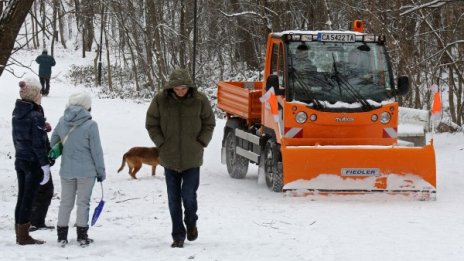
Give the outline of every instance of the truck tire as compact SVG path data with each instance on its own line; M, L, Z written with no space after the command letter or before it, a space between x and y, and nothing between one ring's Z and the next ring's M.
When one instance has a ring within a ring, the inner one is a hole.
M233 130L228 132L226 138L225 142L226 154L226 159L227 169L229 174L231 178L237 179L241 179L245 178L248 170L249 160L237 154L236 153L236 138Z
M265 172L265 178L267 187L274 192L282 192L283 186L283 178L281 157L280 153L280 149L274 140L270 140L266 143L265 152L264 164Z

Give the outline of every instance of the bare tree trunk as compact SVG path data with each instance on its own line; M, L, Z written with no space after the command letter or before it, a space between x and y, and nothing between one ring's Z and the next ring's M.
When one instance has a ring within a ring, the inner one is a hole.
M463 98L464 92L463 84L464 86L464 82L460 77L458 80L458 87L456 92L458 96L457 99L457 112L456 116L457 120L456 123L461 127L464 121L464 103Z
M38 36L39 33L37 20L35 19L31 19L33 32L32 31L33 43L34 49L38 48L40 45L39 39ZM37 7L37 3L38 2L34 1L33 8L33 12L32 12L34 17L38 17Z
M260 68L261 66L255 51L254 41L251 29L256 25L256 22L251 20L248 18L241 15L237 17L238 30L237 39L240 41L238 46L236 55L243 61L247 64L248 69L253 70ZM232 9L235 13L239 13L243 11L241 4L238 0L230 0Z
M58 0L53 0L53 9L52 28L52 35L53 33L51 45L51 50L50 52L53 57L54 55L54 46L58 36L56 28L57 28L57 18L58 14L59 2Z
M186 12L185 1L181 1L180 24L179 22L179 40L180 44L179 49L179 63L180 67L185 68L186 68L186 63L185 59L187 46L188 40L187 42L187 37L185 20Z
M18 33L28 13L32 6L33 0L11 0L9 3L9 8L4 12L0 18L0 76L1 76L9 59L14 46L15 41Z
M155 6L156 3L152 1L148 1L147 6L147 10L149 11L153 28L154 52L154 58L156 62L156 66L158 70L158 77L157 92L167 83L167 67L162 45L163 37L161 37L164 33L164 28L160 25L164 22L159 20L163 17L162 15L158 16L161 12L155 12L158 10L162 10L162 5Z
M61 43L63 47L63 48L67 49L66 42L66 40L64 36L64 23L63 19L64 15L63 10L58 0L56 0L56 6L58 13L58 27Z
M135 59L135 57L136 57L133 49L131 45L129 45L129 48L131 56L132 65L132 69L134 73L135 87L135 89L138 93L140 90L138 75L138 72L137 63Z
M149 82L149 86L150 90L154 90L154 78L153 57L153 52L154 48L153 37L154 33L153 26L153 18L149 11L149 10L154 8L150 8L147 6L152 5L154 4L149 2L154 2L147 0L149 1L145 1L146 8L145 6L144 11L145 21L146 27L144 31L145 45L146 56L147 70L147 74Z
M44 0L41 0L40 3L41 24L42 32L42 44L43 48L47 48L46 43L46 39L48 38L46 34L46 17L45 4Z
M27 18L25 19L24 28L25 32L26 44L27 48L30 49L29 42L28 26L27 25ZM1 17L1 13L0 15Z
M452 121L455 122L457 121L455 106L454 101L454 96L456 88L454 81L453 68L451 67L449 67L448 72L448 86L449 88L448 95L450 114Z
M110 92L113 92L113 85L112 74L110 56L110 47L108 41L108 37L106 29L106 27L104 27L105 40L106 54L107 63L108 79L108 87Z
M94 28L93 24L94 16L94 1L92 0L83 0L82 3L82 9L83 21L82 34L84 35L83 40L83 47L86 51L90 51L92 50L92 46L94 39Z

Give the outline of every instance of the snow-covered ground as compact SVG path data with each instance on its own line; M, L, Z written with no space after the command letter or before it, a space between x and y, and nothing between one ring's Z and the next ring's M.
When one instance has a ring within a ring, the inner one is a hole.
M457 260L462 260L464 253L464 134L436 134L434 140L437 162L438 193L436 201L413 201L385 195L375 197L335 196L315 200L307 197L292 197L270 192L263 184L258 184L257 167L251 167L248 175L243 181L229 178L225 166L220 164L220 150L224 121L218 119L213 139L206 151L204 165L201 169L201 185L198 193L199 203L199 238L193 242L186 241L184 249L172 249L170 233L171 225L167 203L166 191L162 167L158 168L156 177L151 177L149 166L144 166L138 174L138 180L132 180L127 173L127 167L120 173L116 172L121 163L122 155L132 146L153 146L144 127L145 114L149 104L117 99L97 99L97 89L85 89L93 94L92 115L99 125L105 156L107 179L104 184L106 206L97 224L89 229L89 235L96 241L89 248L82 248L76 245L74 229L69 232L70 246L61 249L56 242L56 231L36 231L33 236L47 241L46 245L24 246L16 245L13 226L17 189L17 182L14 167L14 151L11 135L11 115L18 92L18 80L6 72L0 78L0 260L235 260ZM72 86L64 76L73 63L91 63L90 59L82 60L79 52L60 51L55 55L58 64L54 69L50 96L42 99L48 121L55 126L63 111L69 95L85 88ZM58 170L60 161L52 169L55 186L55 194L47 218L47 224L56 225L60 193ZM29 65L38 53L22 52L14 57ZM101 196L99 184L94 189L91 209L95 207ZM23 69L15 66L15 72L20 73ZM32 62L32 68L37 72L37 65Z

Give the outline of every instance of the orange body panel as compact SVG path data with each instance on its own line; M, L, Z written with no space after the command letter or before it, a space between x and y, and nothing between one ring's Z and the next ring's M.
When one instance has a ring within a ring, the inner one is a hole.
M397 143L398 108L398 104L394 102L368 112L355 112L351 113L333 112L323 112L312 109L301 103L286 103L284 111L283 128L284 143L287 145L393 145ZM295 117L298 112L304 112L309 116L314 115L318 118L313 121L309 120L303 124L296 123ZM373 114L380 119L380 114L385 112L389 113L392 119L386 124L380 122L380 120L372 121ZM296 130L299 133L295 134Z
M423 147L370 146L282 146L284 189L303 189L337 191L425 191L434 192L436 188L435 165L435 156L433 145L429 144ZM352 170L360 170L360 175L343 175L345 169ZM365 169L379 169L377 175L369 175Z
M262 82L218 82L218 107L227 113L235 115L245 119L250 122L259 122L261 119L261 103L259 99L262 95ZM245 88L248 84L252 88Z

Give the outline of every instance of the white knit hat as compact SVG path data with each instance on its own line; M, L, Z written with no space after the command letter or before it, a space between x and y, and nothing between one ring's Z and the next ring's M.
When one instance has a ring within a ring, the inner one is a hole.
M28 77L29 78L25 78L19 82L20 92L19 92L21 99L25 100L26 101L32 101L38 104L42 103L41 102L41 86L37 79Z
M79 106L83 107L87 110L89 110L91 107L91 98L89 94L85 92L80 92L82 93L76 93L72 94L69 98L68 105L67 103L66 107L73 106Z

